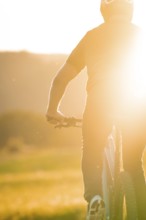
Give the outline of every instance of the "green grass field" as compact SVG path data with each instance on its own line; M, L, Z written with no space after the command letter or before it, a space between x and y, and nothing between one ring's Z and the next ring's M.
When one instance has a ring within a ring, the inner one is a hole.
M23 152L12 153L0 152L0 220L85 220L86 204L83 198L83 189L82 176L80 167L81 153L80 147L78 148L70 148L66 149L62 148L54 149L30 150L26 150ZM145 164L146 166L146 159Z
M24 153L11 154L1 153L0 160L0 220L36 220L82 220L85 216L86 204L83 197L82 177L80 167L80 162L81 152L80 148L70 149L57 149L29 151Z

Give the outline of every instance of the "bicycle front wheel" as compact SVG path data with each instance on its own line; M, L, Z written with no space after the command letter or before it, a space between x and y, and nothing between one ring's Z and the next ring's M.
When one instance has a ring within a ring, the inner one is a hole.
M137 208L135 192L132 180L128 173L124 171L122 172L120 172L119 177L117 180L116 184L115 193L115 220L137 220L138 218L137 212Z

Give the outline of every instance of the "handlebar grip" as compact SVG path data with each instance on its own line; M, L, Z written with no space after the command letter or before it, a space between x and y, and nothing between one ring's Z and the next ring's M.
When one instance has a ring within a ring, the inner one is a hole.
M56 128L67 127L81 127L82 125L82 119L71 117L65 117L64 120L58 121L60 120L56 120L56 127L55 125Z

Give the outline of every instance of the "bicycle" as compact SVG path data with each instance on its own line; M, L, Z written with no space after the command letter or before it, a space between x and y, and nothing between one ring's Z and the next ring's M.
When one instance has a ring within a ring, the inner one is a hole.
M107 137L108 139L108 143L104 150L103 159L102 185L103 189L103 199L105 203L105 210L106 220L138 220L136 199L135 194L133 183L128 173L123 169L122 158L122 136L118 127L114 126L113 127L111 134ZM78 119L73 117L71 118L64 118L64 120L60 121L56 121L55 129L56 128L69 127L73 126L74 127L81 127L82 125L82 119Z
M104 150L103 161L103 173L102 177L103 189L103 198L105 202L106 212L106 219L109 220L137 220L138 218L135 191L132 180L129 174L123 169L122 156L122 136L118 127L114 126L111 134L109 135L108 140L108 144L105 148Z

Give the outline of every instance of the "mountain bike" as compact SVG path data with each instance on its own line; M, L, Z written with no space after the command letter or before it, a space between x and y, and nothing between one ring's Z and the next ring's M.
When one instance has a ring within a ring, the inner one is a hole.
M137 208L135 192L132 180L127 172L123 169L122 158L122 136L118 126L113 126L111 133L107 138L108 138L108 143L104 150L103 157L103 164L102 181L103 195L103 199L105 203L106 220L138 220L137 213ZM55 129L56 128L69 127L73 126L74 127L81 127L82 125L82 119L78 119L73 117L71 118L64 118L64 120L60 121L56 121Z
M105 202L106 210L106 219L109 220L138 220L137 209L136 199L134 185L133 187L133 182L128 172L127 172L123 169L122 152L122 135L118 127L114 126L113 125L113 129L111 133L108 138L108 145L106 146L104 150L103 161L103 173L102 177L103 191L103 198Z

